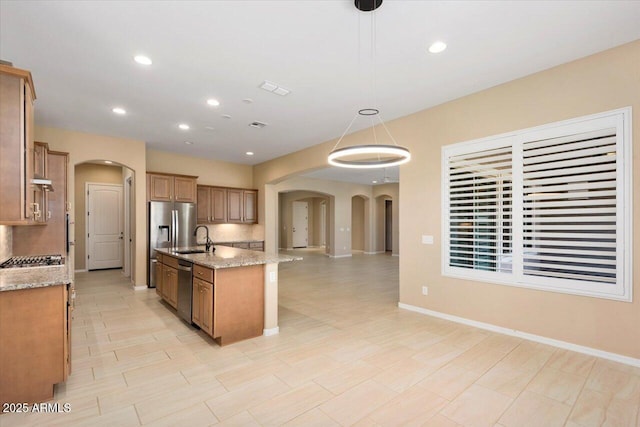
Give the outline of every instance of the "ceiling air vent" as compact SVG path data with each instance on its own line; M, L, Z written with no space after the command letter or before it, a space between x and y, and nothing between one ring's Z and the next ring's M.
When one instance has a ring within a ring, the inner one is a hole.
M262 122L256 121L255 121L251 123L250 122L249 126L254 128L261 129L267 126L267 124Z

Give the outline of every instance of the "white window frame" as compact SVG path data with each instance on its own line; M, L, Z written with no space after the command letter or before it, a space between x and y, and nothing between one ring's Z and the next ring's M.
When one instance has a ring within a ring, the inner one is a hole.
M442 181L442 220L441 235L442 247L441 268L443 276L555 292L631 302L633 284L632 275L633 271L632 246L633 239L632 214L633 195L632 190L632 107L619 109L474 140L443 146L441 167ZM585 132L606 127L616 128L616 182L617 186L616 243L617 264L616 269L616 284L611 284L575 280L524 275L522 258L523 246L523 189L522 148L525 142ZM512 145L512 234L513 267L511 273L478 270L453 266L449 266L450 237L449 202L450 191L448 159L453 156L507 146Z

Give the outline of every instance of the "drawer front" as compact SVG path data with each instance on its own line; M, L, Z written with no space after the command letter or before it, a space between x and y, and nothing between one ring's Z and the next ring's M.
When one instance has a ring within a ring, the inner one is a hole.
M208 268L200 266L201 265L194 265L193 268L193 274L194 278L196 278L207 281L208 282L213 283L213 269Z
M156 252L156 256L157 262L162 264L163 262L164 264L163 258L163 254L162 254L158 252Z
M163 258L163 264L170 266L177 269L178 267L178 259L167 255L163 255L162 260Z

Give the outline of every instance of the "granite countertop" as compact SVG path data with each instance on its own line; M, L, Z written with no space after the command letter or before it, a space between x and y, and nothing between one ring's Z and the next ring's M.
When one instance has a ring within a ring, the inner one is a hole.
M197 249L204 249L198 246L196 247L162 248L157 248L156 251L206 267L216 269L248 266L275 263L289 262L304 259L298 256L283 255L276 253L272 253L235 248L224 246L214 246L215 252L188 254L179 254L178 251Z
M54 266L11 268L0 269L0 291L7 291L38 288L43 287L61 285L72 283L73 279L73 262L68 262L68 258L65 258L65 264Z

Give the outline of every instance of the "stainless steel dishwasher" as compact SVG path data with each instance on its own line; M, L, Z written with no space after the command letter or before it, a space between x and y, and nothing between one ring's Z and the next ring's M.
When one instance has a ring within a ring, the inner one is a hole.
M192 264L190 261L178 260L178 284L177 307L178 315L190 324L192 323Z

